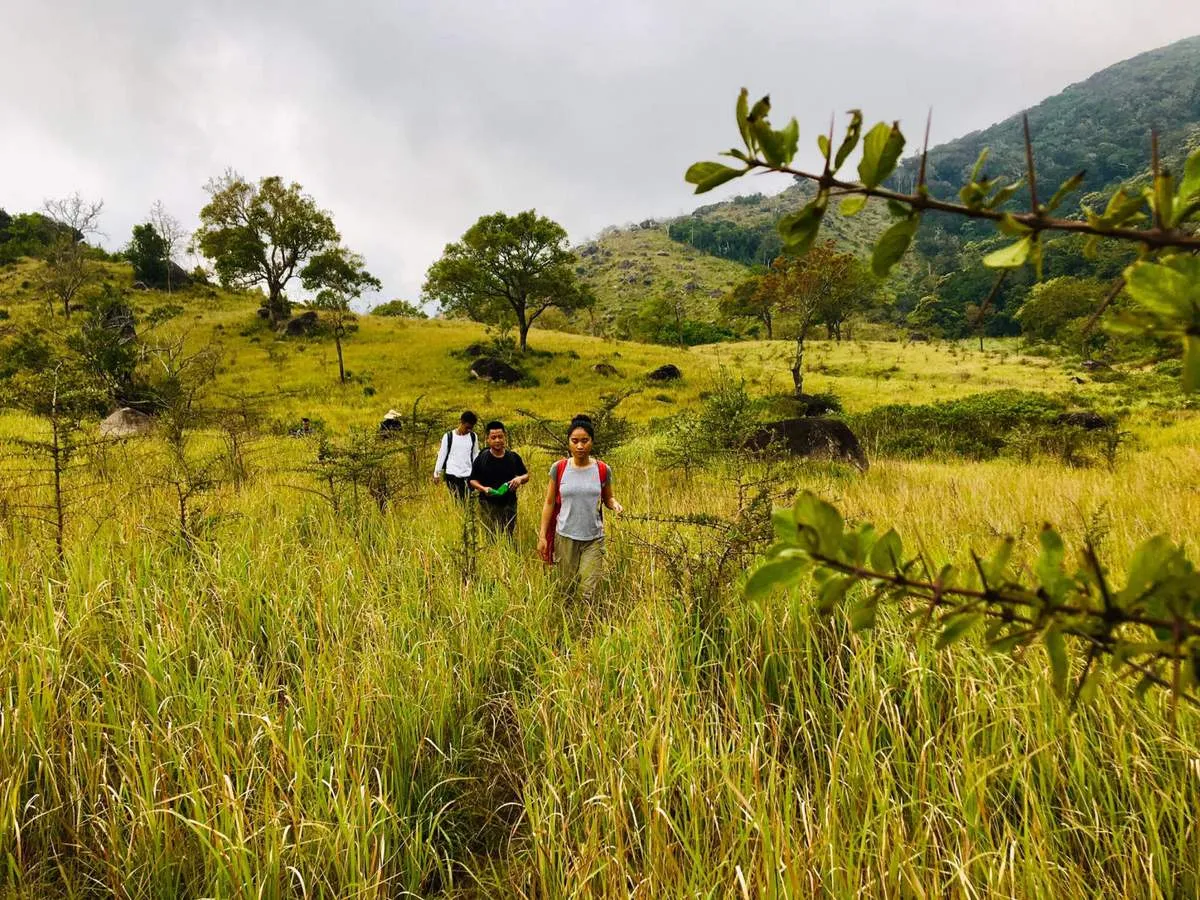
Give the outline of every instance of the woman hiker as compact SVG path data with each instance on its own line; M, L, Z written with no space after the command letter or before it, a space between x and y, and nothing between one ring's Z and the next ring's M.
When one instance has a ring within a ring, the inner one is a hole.
M601 504L619 515L623 506L613 497L611 469L603 462L592 458L594 428L590 417L579 415L572 420L568 430L569 458L552 463L548 489L542 513L538 552L547 563L556 563L570 586L569 593L586 603L592 599L603 576L605 549Z

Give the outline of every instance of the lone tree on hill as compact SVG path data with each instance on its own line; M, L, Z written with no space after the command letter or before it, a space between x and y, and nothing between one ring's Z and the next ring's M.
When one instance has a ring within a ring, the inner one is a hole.
M255 186L231 170L206 185L211 200L200 212L201 228L196 232L197 245L203 255L212 261L222 285L240 287L265 286L268 294L267 307L273 325L289 317L289 306L284 294L287 284L302 271L309 260L322 252L338 250L340 236L329 213L319 208L313 198L305 194L298 183L285 184L279 176L264 177Z
M148 222L133 227L131 240L125 252L126 257L132 265L135 280L153 288L161 288L167 285L170 265L166 243L153 224Z
M74 297L95 277L96 268L90 257L86 237L100 233L98 227L103 201L86 201L77 193L63 199L45 201L45 214L56 226L51 232L45 255L45 265L40 276L40 286L49 298L62 304L64 315L69 317Z
M574 272L575 258L567 246L567 233L560 225L530 209L511 217L501 212L481 217L458 242L447 245L442 257L429 268L423 290L424 296L439 303L447 312L464 314L477 321L492 323L516 321L521 352L526 351L528 331L537 318L552 306L566 311L590 306L595 300L589 289L578 281Z
M327 321L334 337L338 360L340 383L346 382L342 342L355 318L349 303L368 289L380 290L381 282L365 269L363 257L339 246L314 256L302 272L302 280L306 288L318 290L312 306L327 313Z

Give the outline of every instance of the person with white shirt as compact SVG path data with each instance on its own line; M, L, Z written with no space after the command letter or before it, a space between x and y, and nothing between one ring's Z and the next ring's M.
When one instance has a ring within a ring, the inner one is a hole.
M440 444L433 477L436 483L445 475L445 481L452 494L460 501L466 501L468 482L475 458L478 454L478 444L474 428L477 422L477 415L470 410L462 412L457 428L445 432Z

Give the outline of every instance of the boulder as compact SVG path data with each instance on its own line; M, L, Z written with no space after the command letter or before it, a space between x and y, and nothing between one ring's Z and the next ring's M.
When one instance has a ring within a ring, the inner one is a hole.
M514 384L522 378L522 373L512 366L500 359L485 356L478 359L471 365L470 372L473 377L490 382L508 384Z
M1106 370L1111 369L1111 366L1107 363L1100 360L1091 359L1085 360L1081 363L1082 368L1089 371Z
M1109 427L1114 424L1112 420L1094 411L1085 410L1064 413L1058 416L1055 421L1059 424L1081 428L1087 430L1095 430Z
M926 334L921 332L913 332L908 335L907 340L910 342L928 342L930 337Z
M750 436L745 445L750 450L766 450L775 447L793 455L816 458L822 458L849 463L864 471L868 470L869 462L858 439L845 423L839 420L815 417L807 417L782 420L763 425Z
M101 437L116 439L125 438L146 434L152 429L153 421L150 417L132 408L124 407L115 411L100 423L99 430Z
M679 368L672 364L666 364L652 371L646 376L649 380L661 382L677 380L681 378L682 374Z
M261 319L266 320L270 318L270 309L264 306L257 308L256 313L257 317Z
M319 325L319 318L316 310L309 310L297 316L292 318L282 327L282 332L290 337L307 336L313 333Z
M606 363L596 363L592 368L594 372L602 376L607 377L619 376L618 370L610 364Z

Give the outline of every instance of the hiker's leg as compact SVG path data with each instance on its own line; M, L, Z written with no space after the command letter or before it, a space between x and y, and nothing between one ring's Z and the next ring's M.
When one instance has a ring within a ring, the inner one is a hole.
M498 514L499 523L503 531L510 539L515 540L515 536L517 513L517 509L516 504L502 507L497 510Z
M444 477L448 488L458 501L465 501L467 488L467 479L447 474Z
M590 604L597 592L604 574L605 564L605 538L602 536L591 541L579 543L578 579L579 583L579 599L586 604Z
M571 600L575 593L578 579L580 560L579 548L581 543L557 533L554 540L554 554L555 568L561 581L566 599Z

